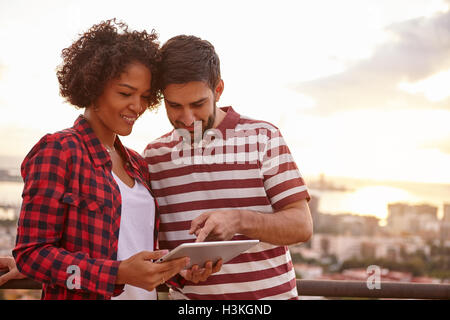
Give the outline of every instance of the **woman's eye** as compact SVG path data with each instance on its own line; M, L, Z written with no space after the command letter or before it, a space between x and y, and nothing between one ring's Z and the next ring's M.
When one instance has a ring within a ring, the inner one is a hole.
M132 95L127 93L122 92L118 92L123 96L128 97Z

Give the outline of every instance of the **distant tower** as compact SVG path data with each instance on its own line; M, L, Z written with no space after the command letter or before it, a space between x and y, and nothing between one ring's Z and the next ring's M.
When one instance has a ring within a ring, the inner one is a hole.
M393 234L398 235L402 233L407 228L406 224L407 224L405 211L410 207L406 204L402 203L390 203L392 204L388 204L388 211L387 224L389 228L389 229Z
M319 203L319 198L315 196L311 195L310 200L308 203L308 204L313 222L313 226L314 230L315 231L319 230L321 225L321 215L318 209Z
M388 205L388 219L387 217L388 226L391 232L396 235L408 234L423 235L432 235L436 236L439 228L439 222L437 219L437 212L438 208L434 206L426 204L415 205L411 205L403 203L393 203Z
M450 204L444 204L443 211L443 217L441 223L441 239L445 241L446 240L450 240Z
M319 188L321 189L325 188L326 184L325 178L325 174L323 173L321 173L319 179Z
M450 222L450 204L446 204L445 202L444 206L443 215L443 221Z

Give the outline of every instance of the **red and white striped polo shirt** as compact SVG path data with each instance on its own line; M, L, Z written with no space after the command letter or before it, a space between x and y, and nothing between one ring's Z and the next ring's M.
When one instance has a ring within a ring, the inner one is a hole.
M239 115L230 107L225 107L226 116L216 129L207 131L201 142L193 145L183 142L183 138L178 131L174 130L149 144L144 152L144 156L148 162L151 179L151 185L160 207L160 249L172 249L182 243L195 241L195 235L189 235L191 221L203 212L221 209L245 209L270 214L293 202L309 198L309 194L299 171L282 136L277 128L268 122L252 120ZM219 272L210 276L207 281L196 284L187 282L182 289L176 288L172 294L173 298L192 299L296 299L298 295L296 288L296 278L288 247L261 242L259 244L225 264ZM243 235L235 235L234 239L250 239Z

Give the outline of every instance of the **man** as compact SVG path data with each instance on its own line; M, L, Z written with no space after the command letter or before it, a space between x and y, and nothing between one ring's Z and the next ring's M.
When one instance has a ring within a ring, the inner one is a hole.
M303 180L286 144L278 129L270 123L243 117L230 107L220 108L216 106L224 89L224 83L220 75L220 62L213 46L208 42L193 36L180 35L168 40L161 48L160 75L158 85L163 95L168 118L175 129L148 145L144 152L149 167L152 188L160 206L160 248L172 249L184 242L215 240L259 239L260 243L222 266L220 271L211 275L206 281L197 283L171 281L170 297L176 299L298 299L295 274L287 245L306 241L312 236L312 220L307 203L309 195Z

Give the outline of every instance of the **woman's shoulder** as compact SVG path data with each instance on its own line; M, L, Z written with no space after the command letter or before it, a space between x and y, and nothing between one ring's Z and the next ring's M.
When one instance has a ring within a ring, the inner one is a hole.
M32 148L25 158L25 160L29 159L35 156L43 154L49 154L60 157L63 157L65 153L71 154L70 150L74 150L79 149L82 142L77 131L70 128L53 133L49 133L40 138L39 140Z

